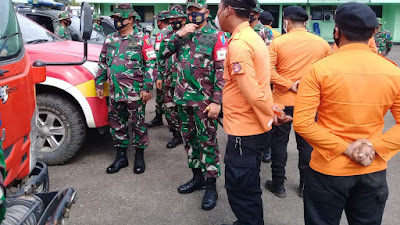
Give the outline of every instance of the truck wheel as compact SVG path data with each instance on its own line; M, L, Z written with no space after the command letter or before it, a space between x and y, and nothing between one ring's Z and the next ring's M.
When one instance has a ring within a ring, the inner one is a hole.
M38 160L44 162L49 165L53 165L64 164L70 160L82 146L86 137L86 126L84 118L79 109L66 98L52 94L38 94L37 97L38 115L38 119L37 123L39 128L39 134L37 142L37 152Z

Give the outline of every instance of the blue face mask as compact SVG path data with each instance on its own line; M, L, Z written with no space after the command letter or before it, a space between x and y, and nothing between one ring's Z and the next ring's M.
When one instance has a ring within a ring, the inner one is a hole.
M114 19L114 23L115 29L119 31L120 30L127 26L129 24L123 24L123 21L127 19L126 18L116 17Z
M198 25L202 24L205 20L206 19L205 16L206 13L190 12L192 13L187 14L190 22L195 24Z

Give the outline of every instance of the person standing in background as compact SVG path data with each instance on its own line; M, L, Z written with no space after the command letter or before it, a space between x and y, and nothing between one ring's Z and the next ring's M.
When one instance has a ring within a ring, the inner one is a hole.
M267 11L264 10L264 11L260 13L259 19L262 24L267 27L272 31L274 39L281 35L281 33L272 28L272 24L273 24L275 20L271 13Z
M287 33L274 39L269 47L270 54L271 72L271 81L273 84L273 92L274 102L284 105L286 114L292 116L295 105L295 99L298 85L302 76L308 72L311 68L313 61L325 57L331 53L331 49L329 45L325 40L318 36L307 32L306 27L306 22L309 16L303 8L296 6L290 6L284 9L283 16L284 28ZM287 159L287 142L288 144L291 128L291 122L277 126L273 126L271 140L272 161L271 165L272 173L272 181L268 180L264 186L278 197L282 198L286 197L286 192L284 187L285 175L285 170ZM303 192L305 172L309 165L312 148L300 135L296 134L296 139L299 156L298 168L300 173L299 196L301 197Z
M387 30L382 30L382 25L383 23L381 18L377 18L377 22L378 20L379 27L374 35L375 42L378 50L378 53L384 56L387 56L391 49L393 45L392 37L391 33Z

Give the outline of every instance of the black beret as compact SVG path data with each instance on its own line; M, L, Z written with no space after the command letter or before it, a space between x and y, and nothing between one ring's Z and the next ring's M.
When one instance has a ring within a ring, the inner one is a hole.
M355 2L351 2L340 5L337 9L335 16L335 22L338 28L353 32L364 32L369 30L373 30L379 27L379 25L377 21L375 12L368 6L364 4Z
M286 8L285 8L283 12L283 16L285 19L289 17L289 19L291 19L297 21L307 21L308 19L308 15L306 11L302 8L297 6L290 6Z
M260 21L262 19L266 21L274 21L274 18L271 13L267 11L262 11L264 12L261 12L259 17Z

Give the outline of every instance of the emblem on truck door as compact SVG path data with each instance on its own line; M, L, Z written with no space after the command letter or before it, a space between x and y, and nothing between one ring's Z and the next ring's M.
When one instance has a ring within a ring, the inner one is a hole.
M5 104L8 99L8 85L4 85L6 86L1 86L0 89L0 100L2 100L2 104Z

